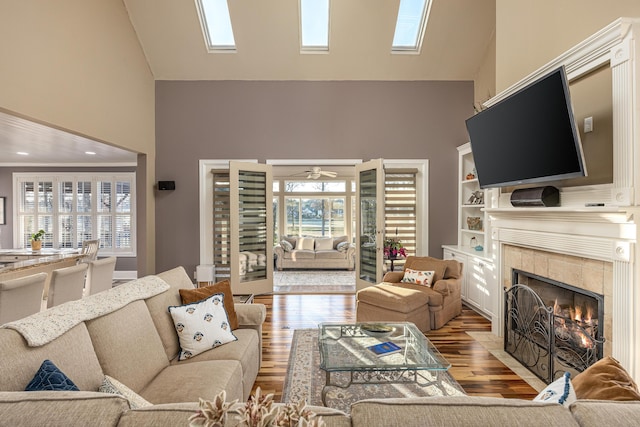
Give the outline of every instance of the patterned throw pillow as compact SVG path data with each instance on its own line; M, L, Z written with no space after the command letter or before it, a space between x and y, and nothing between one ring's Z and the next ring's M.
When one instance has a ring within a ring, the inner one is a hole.
M227 314L224 308L224 294L220 293L211 296L199 302L178 306L170 306L168 309L172 317L178 336L181 348L178 360L185 360L203 352L229 342L236 341L237 337L232 333Z
M349 240L348 236L345 235L343 236L334 237L333 240L333 245L334 249L338 249L338 247L340 243L348 242Z
M120 395L128 400L131 409L135 409L149 406L153 405L129 388L115 379L106 375L98 391L104 393Z
M541 391L537 397L533 399L533 401L558 403L567 407L577 400L575 392L570 380L570 373L565 371L565 374L550 384Z
M435 271L425 271L415 270L407 268L404 272L404 275L401 281L403 283L408 283L421 285L426 286L431 286L434 276Z
M201 301L215 294L224 293L224 305L232 330L238 329L239 325L235 308L235 304L233 300L233 295L229 280L223 280L212 285L191 289L179 289L179 293L183 304L189 304Z
M25 388L25 391L79 391L78 387L74 384L72 380L65 375L54 363L49 360L44 360L34 377Z
M281 246L285 252L291 252L293 249L293 245L288 241L283 239L280 243Z
M345 241L346 242L341 242L337 245L336 249L340 252L346 252L350 246L350 243Z

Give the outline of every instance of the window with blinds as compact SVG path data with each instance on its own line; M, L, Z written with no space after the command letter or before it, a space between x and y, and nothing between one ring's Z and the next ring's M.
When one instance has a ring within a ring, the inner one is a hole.
M17 218L14 227L14 247L29 247L31 235L41 229L45 231L43 242L43 248L80 248L84 240L100 240L101 253L106 255L135 256L135 196L134 191L135 173L122 173L99 175L90 173L48 174L40 173L36 175L16 173L14 179Z
M406 250L408 256L416 254L417 226L417 169L385 169L385 236L398 239Z
M212 201L213 205L213 262L216 281L224 280L230 278L231 253L230 242L230 176L228 168L227 170L212 170L213 178L213 197Z

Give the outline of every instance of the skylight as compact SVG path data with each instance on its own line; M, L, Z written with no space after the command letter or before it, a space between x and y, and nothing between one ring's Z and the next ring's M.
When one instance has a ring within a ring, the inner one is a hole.
M400 0L399 8L392 48L392 52L416 52L420 50L431 4L431 0Z
M196 2L207 47L210 52L221 51L235 51L236 48L227 0L196 0Z
M329 47L329 0L300 0L300 24L301 46L301 51L327 51Z

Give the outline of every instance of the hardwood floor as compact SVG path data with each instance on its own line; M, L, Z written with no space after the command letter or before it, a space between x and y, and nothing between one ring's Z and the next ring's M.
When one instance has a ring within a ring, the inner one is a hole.
M265 304L267 308L267 317L263 327L263 363L253 389L259 386L264 393L274 393L275 401L280 401L294 329L316 328L319 322L340 321L355 322L355 295L273 295L257 296L254 302ZM452 365L449 371L462 387L468 395L532 399L539 393L496 358L479 343L464 332L469 331L490 331L490 322L472 310L463 306L463 313L440 330L428 332L427 336Z

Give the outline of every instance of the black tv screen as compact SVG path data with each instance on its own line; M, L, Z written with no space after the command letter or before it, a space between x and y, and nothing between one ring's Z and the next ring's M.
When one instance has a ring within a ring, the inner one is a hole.
M481 188L501 187L553 181L580 176L586 176L582 148L572 109L567 79L564 67L560 67L495 104L466 120L478 179Z

